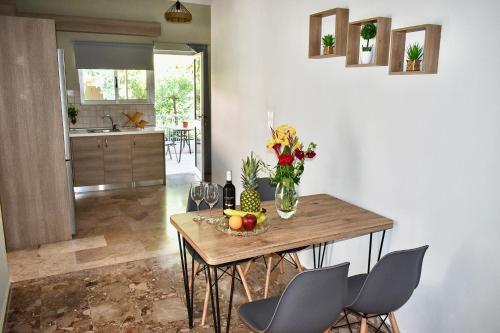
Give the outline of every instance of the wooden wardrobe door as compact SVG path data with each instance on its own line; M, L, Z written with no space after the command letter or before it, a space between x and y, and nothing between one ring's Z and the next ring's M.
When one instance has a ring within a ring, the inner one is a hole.
M63 132L56 50L56 39L54 21L42 19L0 16L0 27L2 42L0 49L0 192L6 243L9 250L53 242L71 239L71 231L69 221L69 194L64 153Z

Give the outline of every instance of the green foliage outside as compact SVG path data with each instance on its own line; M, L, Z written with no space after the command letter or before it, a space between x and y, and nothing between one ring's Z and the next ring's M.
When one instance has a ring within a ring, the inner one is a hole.
M422 60L423 56L423 47L418 43L413 43L415 44L410 44L406 51L406 53L408 60L413 61Z
M117 73L119 84L119 95L120 99L137 100L147 100L147 76L146 71L140 70L118 70Z
M369 45L369 41L376 36L377 32L377 27L372 23L366 23L362 28L360 32L361 37L365 40L366 40L366 46L363 46L362 49L364 51L371 51L373 47Z
M155 55L155 109L158 125L177 123L178 124L184 120L194 119L194 75L193 58L186 56L162 55Z
M188 115L193 109L193 85L192 81L185 77L174 77L174 78L163 80L157 83L155 95L155 108L157 114L171 115L171 116L175 117L175 112L177 115L177 121L181 121L188 116Z

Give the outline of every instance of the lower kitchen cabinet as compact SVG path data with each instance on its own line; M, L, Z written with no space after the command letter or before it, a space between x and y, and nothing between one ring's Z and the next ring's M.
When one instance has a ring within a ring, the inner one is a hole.
M95 136L71 137L74 186L87 186L159 180L165 182L164 137L163 133L132 135L125 134L104 136Z
M117 135L115 136L110 136L104 137L104 184L131 182L132 180L132 155L131 138L127 135Z
M157 134L135 135L133 139L132 161L133 179L135 181L140 181L164 179L165 175L164 146L163 134L159 133Z
M71 138L72 163L73 169L73 180L74 186L87 186L104 184L105 177L104 158L102 146L104 137L98 136L93 136L89 137L79 137Z

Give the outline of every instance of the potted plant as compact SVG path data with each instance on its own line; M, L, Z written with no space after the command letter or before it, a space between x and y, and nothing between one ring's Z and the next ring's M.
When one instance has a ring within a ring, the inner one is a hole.
M376 36L377 32L377 27L372 23L366 23L362 28L360 32L360 36L365 40L366 40L366 46L362 46L361 59L361 64L367 64L371 63L372 59L372 53L373 45L369 44L370 40L374 38Z
M316 144L312 141L305 150L297 135L296 129L288 125L281 125L275 129L271 129L272 133L272 137L267 144L267 148L271 149L275 152L278 162L274 169L270 173L270 179L272 183L277 185L275 195L275 204L279 216L284 219L289 219L296 213L298 202L298 198L297 185L299 185L301 177L304 171L304 164L306 160L316 157Z
M406 51L407 59L407 65L406 70L409 71L420 71L421 63L423 56L423 47L418 43L413 43L415 44L410 44Z
M68 113L68 117L69 117L71 122L73 125L76 124L77 120L78 111L74 105L73 104L69 104L67 111Z
M334 54L335 42L335 38L332 34L328 34L322 37L323 47L323 54L326 55Z

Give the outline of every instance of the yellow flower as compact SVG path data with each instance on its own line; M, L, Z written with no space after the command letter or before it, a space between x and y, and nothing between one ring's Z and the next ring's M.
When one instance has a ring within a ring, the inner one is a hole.
M277 137L280 138L287 138L292 137L292 140L296 135L296 129L293 127L286 124L281 124L283 125L278 126L275 131Z
M292 150L293 150L297 149L302 150L303 146L301 142L297 142L293 148Z
M275 138L272 138L268 140L266 147L270 149L272 149L275 143L276 143L274 139Z

